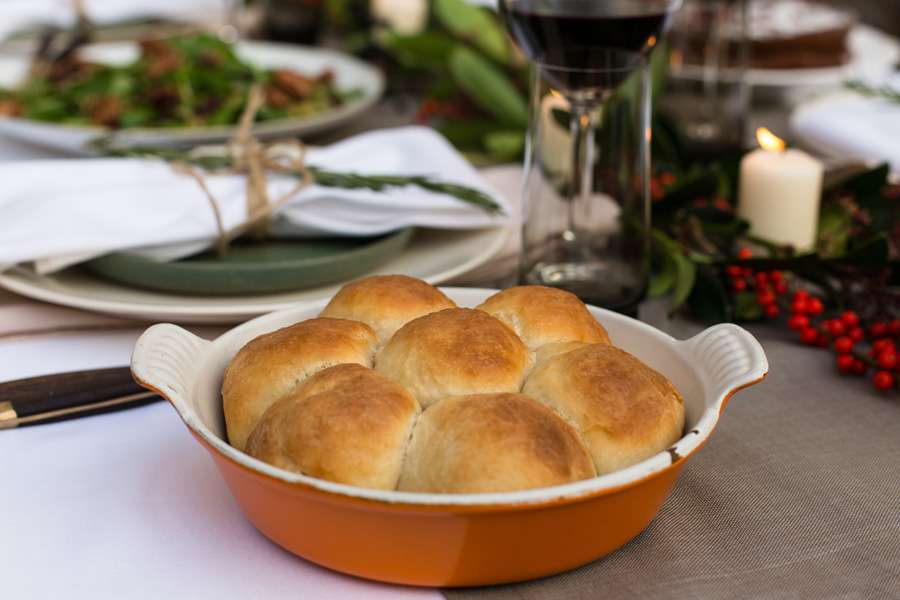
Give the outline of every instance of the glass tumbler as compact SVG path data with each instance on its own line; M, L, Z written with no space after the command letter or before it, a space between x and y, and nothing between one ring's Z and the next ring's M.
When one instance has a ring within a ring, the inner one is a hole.
M738 152L744 145L746 138L746 123L750 100L750 89L746 76L749 52L748 35L748 0L687 0L674 19L668 38L670 64L669 77L658 107L677 124L684 134L688 152L695 158L702 160L715 160L724 154Z
M523 283L551 286L571 291L586 302L628 314L635 314L639 302L644 298L648 284L650 209L649 191L651 88L647 59L643 54L609 50L605 60L596 61L591 68L572 69L541 65L534 69L529 137L526 150L520 278ZM566 81L592 82L590 98L560 91Z

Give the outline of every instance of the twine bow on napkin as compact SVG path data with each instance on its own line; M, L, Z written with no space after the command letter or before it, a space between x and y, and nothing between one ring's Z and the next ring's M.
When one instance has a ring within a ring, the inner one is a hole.
M172 161L172 167L176 172L189 175L195 179L207 198L214 215L218 232L216 247L220 256L227 254L230 242L249 230L260 240L266 236L271 215L280 207L289 201L298 193L314 183L315 178L305 163L306 147L297 139L287 138L263 144L251 133L256 114L264 101L262 88L256 85L251 88L246 106L240 118L237 132L227 145L227 149L232 159L231 166L210 173L244 174L247 178L246 191L246 220L226 230L217 200L207 186L203 175L191 164L181 161ZM300 177L297 184L273 201L269 197L267 186L267 171Z

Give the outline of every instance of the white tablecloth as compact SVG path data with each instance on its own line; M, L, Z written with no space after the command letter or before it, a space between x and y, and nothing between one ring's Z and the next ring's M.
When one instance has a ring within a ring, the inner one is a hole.
M440 599L438 591L378 584L334 573L299 559L269 542L245 520L206 453L188 434L175 412L165 402L113 414L0 432L0 597L19 600L60 598L94 600L105 598L152 599L168 598L213 599L239 598L292 599ZM57 372L128 364L134 342L145 325L38 303L0 291L0 381ZM48 156L39 149L12 146L0 139L0 160ZM516 171L499 172L499 180L515 190ZM213 338L220 330L207 328L195 331ZM489 273L483 269L473 275L480 283Z

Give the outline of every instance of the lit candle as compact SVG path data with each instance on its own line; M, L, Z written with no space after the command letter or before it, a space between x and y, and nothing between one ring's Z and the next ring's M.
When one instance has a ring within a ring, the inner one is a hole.
M760 128L756 135L761 147L745 156L740 164L738 215L749 222L751 234L778 244L791 245L798 251L808 251L813 249L816 239L820 201L822 190L823 167L820 162L804 152L794 149L785 150L784 142L766 129Z

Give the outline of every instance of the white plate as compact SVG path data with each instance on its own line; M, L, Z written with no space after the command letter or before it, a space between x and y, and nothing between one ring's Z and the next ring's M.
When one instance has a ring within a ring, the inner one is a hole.
M132 288L101 279L78 269L70 269L56 274L40 276L22 268L0 274L0 287L34 299L76 308L144 320L190 323L235 323L266 313L328 298L336 292L340 284L294 292L246 297L224 297L182 296ZM478 267L496 254L507 240L509 230L503 227L471 231L417 230L406 250L373 273L401 273L420 278L434 284L450 280Z
M236 44L236 52L242 60L263 68L289 68L302 73L315 74L327 68L334 71L336 87L342 90L359 89L362 93L360 97L332 110L307 117L268 121L254 126L254 134L263 139L284 136L308 135L341 125L363 112L379 99L384 89L384 78L379 70L351 56L331 50L282 44L241 41ZM16 118L0 119L0 134L33 144L76 154L89 154L86 144L93 139L107 135L110 131L94 127L63 125ZM117 131L114 136L118 145L190 145L226 142L234 133L234 126L185 128L136 128ZM85 56L97 62L119 64L133 60L137 55L136 45L131 42L94 44L84 49ZM28 57L8 56L0 59L0 86L9 87L17 85L28 70Z
M867 76L877 76L891 71L900 57L900 43L893 37L872 27L860 24L855 26L849 35L848 42L851 58L847 64L836 67L801 69L747 69L747 80L750 85L761 87L814 87L839 86L849 79ZM679 72L673 73L674 77L695 80L703 80L703 68L695 65L685 65ZM735 70L723 69L721 78L726 81L736 81L739 74Z

